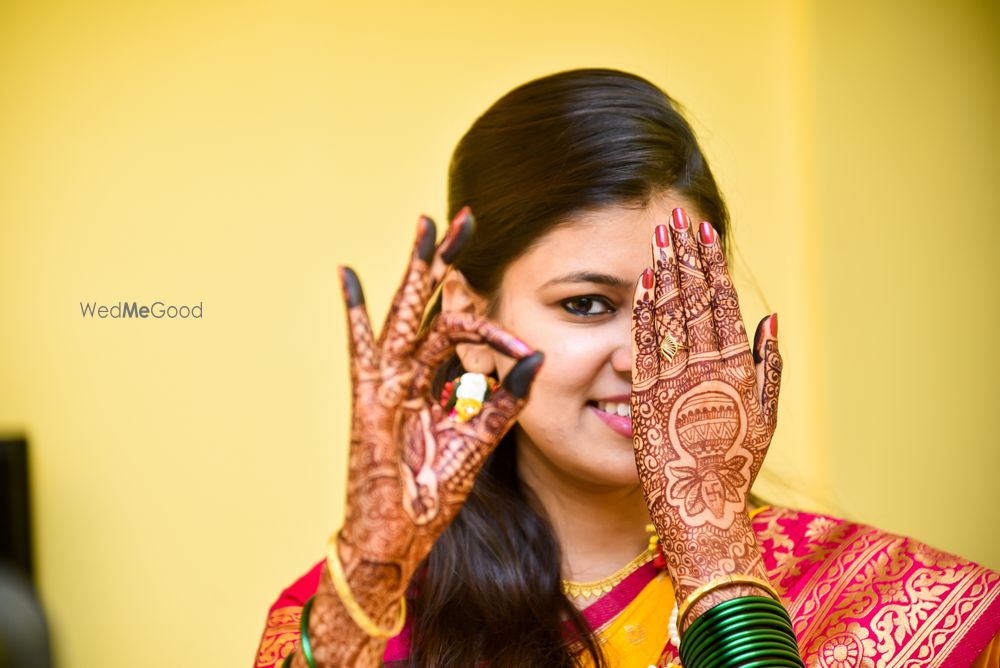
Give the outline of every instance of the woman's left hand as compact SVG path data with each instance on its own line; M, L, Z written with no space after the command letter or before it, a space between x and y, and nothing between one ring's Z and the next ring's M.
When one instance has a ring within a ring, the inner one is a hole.
M776 343L776 314L761 320L752 353L745 331L734 287L716 231L706 222L696 234L682 208L674 210L671 231L660 225L652 241L655 270L647 269L637 287L633 304L632 333L633 359L631 405L635 454L642 487L680 598L712 578L731 572L764 575L760 555L746 514L748 493L763 461L775 429L782 362Z

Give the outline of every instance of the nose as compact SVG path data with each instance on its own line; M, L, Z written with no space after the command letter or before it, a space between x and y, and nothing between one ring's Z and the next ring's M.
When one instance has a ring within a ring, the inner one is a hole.
M626 341L626 345L617 346L611 355L611 363L612 367L615 372L627 374L630 376L632 367L631 354L631 346L629 341Z

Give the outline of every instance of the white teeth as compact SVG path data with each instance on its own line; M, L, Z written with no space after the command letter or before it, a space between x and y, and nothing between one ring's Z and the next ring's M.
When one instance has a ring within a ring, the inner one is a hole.
M630 417L631 413L630 404L617 402L597 402L597 406L600 410L609 414L625 417Z

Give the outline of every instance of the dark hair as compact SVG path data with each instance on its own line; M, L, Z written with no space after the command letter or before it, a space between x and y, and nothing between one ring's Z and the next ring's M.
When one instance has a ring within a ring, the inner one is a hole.
M454 265L477 293L493 302L507 266L555 227L582 211L612 204L646 206L652 197L666 191L685 198L715 227L724 245L729 229L727 208L692 130L669 95L641 77L610 69L579 69L539 78L510 91L480 116L456 146L449 173L449 218L468 204L477 220L476 230ZM426 667L483 665L493 668L532 666L569 667L578 665L579 649L590 654L596 666L607 665L586 622L562 591L560 583L561 552L551 525L518 477L513 432L505 437L486 463L461 511L435 544L426 561L412 605L414 620L410 666ZM456 355L438 371L435 389L463 371ZM428 318L441 308L438 301Z

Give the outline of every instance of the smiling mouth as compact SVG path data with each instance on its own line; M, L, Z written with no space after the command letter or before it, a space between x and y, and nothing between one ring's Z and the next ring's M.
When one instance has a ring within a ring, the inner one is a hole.
M587 403L596 409L609 415L624 417L631 417L631 408L629 403L625 402L592 401Z

